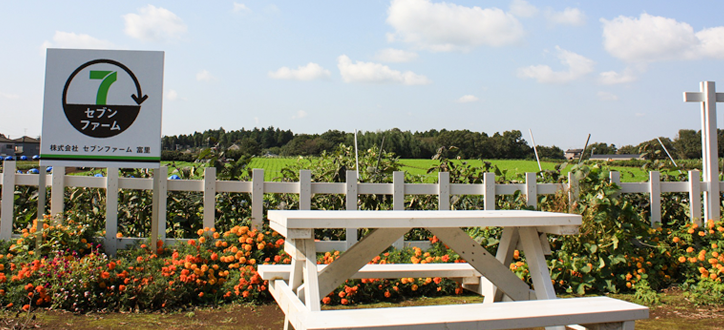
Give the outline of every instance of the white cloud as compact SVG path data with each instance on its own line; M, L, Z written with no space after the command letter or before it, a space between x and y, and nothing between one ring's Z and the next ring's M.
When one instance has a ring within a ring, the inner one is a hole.
M599 91L597 94L599 98L599 100L606 101L616 101L619 99L618 96L612 93L603 91Z
M233 12L238 13L247 13L252 11L245 5L240 3L234 2L233 5Z
M353 82L358 82L381 83L392 82L401 83L407 85L417 85L430 84L431 80L424 76L416 74L410 71L402 72L388 68L390 67L377 63L356 61L354 64L351 59L345 55L338 56L338 67L343 80L348 83Z
M633 72L630 68L626 68L622 73L620 73L613 71L609 71L600 73L599 79L602 84L608 85L626 83L634 81L637 79Z
M0 97L8 99L19 99L20 97L19 95L15 94L3 93L5 92L0 92Z
M473 95L464 95L455 101L455 102L462 103L466 103L475 102L479 100L479 98Z
M604 47L611 55L628 62L649 62L671 60L686 60L699 59L705 57L724 59L724 26L705 29L695 33L691 25L684 22L679 22L674 19L651 15L643 13L639 18L620 16L611 20L601 19L603 26Z
M577 8L566 8L561 12L557 12L552 10L548 10L545 15L549 22L554 24L567 25L580 26L585 24L585 14Z
M395 33L387 35L389 41L401 41L413 44L421 48L436 51L452 51L457 50L466 51L473 47L485 45L497 47L515 43L522 39L524 32L522 25L513 15L497 8L467 7L444 2L440 3L433 3L429 0L393 0L388 10L387 22L395 29Z
M307 117L308 113L306 111L302 110L298 110L296 114L290 118L295 119L300 119L306 117Z
M539 10L534 6L523 0L513 0L510 6L510 13L518 17L531 17L536 16Z
M176 101L178 98L179 97L177 92L175 90L171 89L170 89L166 92L166 99L170 101Z
M408 62L413 60L417 58L418 54L414 52L411 52L392 48L389 48L378 51L375 57L377 59L384 62L397 62L395 63L404 62Z
M696 33L696 37L700 40L700 44L698 48L698 53L702 56L720 59L724 59L724 28L723 26L705 29Z
M170 41L180 39L187 32L187 27L181 18L172 12L164 8L154 6L149 4L145 7L139 9L139 14L132 13L121 16L125 19L125 32L128 36L145 41Z
M117 47L109 41L98 39L86 34L78 34L70 32L56 31L51 42L45 41L42 46L43 54L44 54L46 48L66 48L89 49L113 49Z
M206 70L202 70L196 74L196 80L199 81L209 82L216 79L210 72Z
M577 79L593 71L595 62L583 56L560 48L556 46L558 53L558 57L563 65L568 69L564 71L554 71L549 65L536 65L518 69L518 76L522 78L531 78L535 79L540 83L566 83Z
M304 81L324 79L328 79L331 75L330 71L326 70L318 64L310 62L305 66L300 66L295 69L291 69L287 67L283 67L274 72L269 72L268 76L274 79L300 80Z

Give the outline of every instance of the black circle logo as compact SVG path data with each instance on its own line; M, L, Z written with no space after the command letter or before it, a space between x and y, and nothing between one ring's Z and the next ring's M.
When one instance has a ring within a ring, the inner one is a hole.
M118 135L130 127L136 119L140 113L141 105L148 97L142 93L140 84L131 70L121 63L111 59L97 59L85 63L77 68L70 76L65 84L62 97L62 104L66 118L75 129L86 136L97 138L106 138ZM77 78L78 74L84 69L100 63L111 64L120 70L90 70L88 79L100 81L96 95L96 103L68 103L67 98L69 88L73 79ZM107 104L108 95L112 91L111 86L117 81L119 73L128 75L135 85L136 93L129 95L127 101L122 104Z

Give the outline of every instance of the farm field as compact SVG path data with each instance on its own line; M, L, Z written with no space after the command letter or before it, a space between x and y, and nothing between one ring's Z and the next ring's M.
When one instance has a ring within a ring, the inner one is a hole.
M281 176L281 169L287 166L293 165L297 162L298 158L254 158L250 165L253 168L261 168L265 170L265 181L278 181ZM537 162L534 160L485 160L491 163L491 171L493 171L493 166L497 166L501 171L506 171L506 177L510 179L514 178L527 172L531 172L535 173L539 171ZM402 165L401 169L411 175L418 175L423 176L425 182L435 182L438 173L434 172L428 174L426 170L440 163L436 160L426 159L400 159L399 161ZM643 182L647 181L649 176L647 171L637 167L629 167L615 166L610 169L621 172L621 178L622 182ZM455 160L454 163L459 165L464 162L474 167L480 167L484 164L482 160ZM541 166L543 170L552 170L560 163L552 162L542 162ZM562 171L565 176L575 164L570 162Z
M269 158L257 157L252 160L249 167L265 170L265 181L280 181L282 169L297 163L300 158ZM513 179L527 172L539 172L537 161L533 160L485 160L491 164L491 172L496 165L501 171L505 171L506 178ZM400 159L399 162L402 166L401 170L411 175L423 176L425 182L434 182L437 177L437 172L427 173L428 169L440 163L436 160L426 159ZM648 171L635 167L611 166L611 170L620 171L622 182L646 182L649 176ZM191 162L171 162L165 161L161 164L169 167L169 173L173 172L173 166L180 168L195 165ZM464 162L472 167L480 167L484 164L482 160L453 160L453 164L460 165ZM24 170L37 167L37 161L18 161L17 169ZM552 170L560 163L554 162L541 162L542 170ZM567 174L575 164L569 162L562 170L563 175ZM675 170L669 174L677 174ZM89 173L98 173L98 171L92 171ZM76 175L85 175L80 172Z

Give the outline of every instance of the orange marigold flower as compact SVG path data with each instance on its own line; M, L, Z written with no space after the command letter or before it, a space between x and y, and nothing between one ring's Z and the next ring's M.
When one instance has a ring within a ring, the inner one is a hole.
M331 298L329 297L324 297L322 300L323 304L328 305L326 304L330 304L331 300Z
M101 273L101 278L104 279L108 279L110 277L110 273L106 271L105 271Z
M122 238L123 236L123 234L119 232L119 233L116 234L116 238Z
M199 243L203 244L204 242L205 244L206 238L202 236L203 237L201 237L198 239Z
M188 243L190 245L194 246L196 245L196 241L192 239L193 240L189 240Z

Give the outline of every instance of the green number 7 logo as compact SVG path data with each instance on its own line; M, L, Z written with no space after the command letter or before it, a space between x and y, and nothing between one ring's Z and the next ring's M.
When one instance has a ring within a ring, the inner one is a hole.
M110 87L117 79L117 71L90 71L90 79L103 79L98 89L96 100L96 105L106 105L107 96Z

